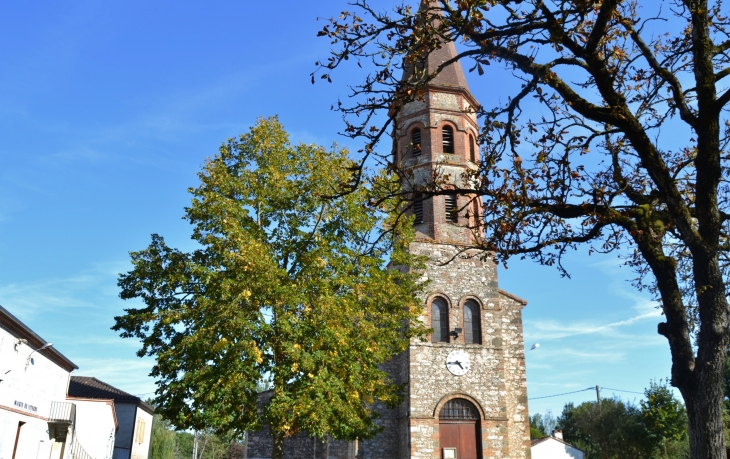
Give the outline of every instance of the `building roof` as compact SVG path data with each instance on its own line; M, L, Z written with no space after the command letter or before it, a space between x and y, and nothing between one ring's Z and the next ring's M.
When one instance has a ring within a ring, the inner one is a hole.
M469 91L468 84L462 67L460 62L456 61L443 69L434 79L430 81L431 85L435 86L457 88ZM431 52L428 57L428 72L435 72L441 65L457 56L456 48L453 42L448 42Z
M476 100L471 93L460 60L457 60L444 68L431 80L428 82L428 86L438 89L444 89L462 92L466 94L473 104L477 104ZM413 65L404 65L403 81L410 79L416 69L424 70L429 74L436 72L440 66L452 59L456 58L458 55L455 45L451 40L447 42L443 42L435 49L430 52L424 62L418 62ZM420 9L432 8L437 7L437 4L432 0L428 2L422 2ZM441 14L437 12L432 14Z
M564 440L551 436L547 436L545 437L531 440L531 447L533 447L539 444L549 440L554 440L558 442L568 446L584 453L586 452L579 448L575 446L564 441Z
M523 305L523 306L528 304L527 300L525 300L519 297L504 290L500 289L498 289L499 293Z
M92 399L110 399L117 403L134 403L139 405L146 409L150 413L154 413L154 408L144 402L137 396L130 394L93 377L79 376L71 376L68 392L69 397Z
M546 437L535 439L531 439L531 446L534 446L547 440L551 438L553 438L549 436L546 436Z
M7 310L0 305L0 326L7 330L11 334L19 339L25 339L28 345L34 349L39 349L48 342L34 332L26 325ZM36 351L53 362L60 367L69 372L78 369L78 366L71 361L54 347L48 347L48 348Z

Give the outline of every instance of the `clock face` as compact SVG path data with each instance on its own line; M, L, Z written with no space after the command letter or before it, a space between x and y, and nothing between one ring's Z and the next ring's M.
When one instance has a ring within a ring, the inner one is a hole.
M446 367L453 375L458 376L464 375L468 371L470 367L470 362L469 355L465 351L461 350L455 350L450 352L446 360Z

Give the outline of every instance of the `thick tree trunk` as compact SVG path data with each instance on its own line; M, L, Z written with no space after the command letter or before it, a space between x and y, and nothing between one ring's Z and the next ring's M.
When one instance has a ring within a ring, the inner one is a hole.
M692 344L686 307L683 303L677 281L676 264L668 257L664 257L659 242L648 237L639 237L637 241L657 280L657 285L661 294L666 322L659 324L658 331L668 339L672 356L672 384L680 390L687 409L691 459L726 459L724 428L722 420L723 394L723 375L727 357L728 337L728 305L717 256L700 250L696 252L693 261L700 321L700 329L697 337L696 357Z
M272 429L273 446L271 459L284 459L284 436L282 433Z
M717 353L717 358L712 362L706 362L702 364L702 368L696 368L696 387L689 391L682 390L686 405L689 424L690 450L692 459L723 459L727 458L725 446L724 429L722 420L723 392L722 376L725 364L726 350Z
M688 415L691 458L696 459L723 459L727 458L722 417L724 393L723 387L724 383L723 376L727 359L728 337L728 304L717 256L713 254L707 257L701 252L694 255L694 276L697 287L700 322L700 329L697 341L697 357L687 384L679 384L679 388L685 400Z

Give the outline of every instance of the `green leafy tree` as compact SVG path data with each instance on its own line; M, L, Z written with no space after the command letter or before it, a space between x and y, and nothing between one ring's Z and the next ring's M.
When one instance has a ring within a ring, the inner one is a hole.
M377 401L393 407L401 400L401 389L380 366L406 348L411 338L427 332L420 319L418 274L410 268L417 267L405 249L412 231L406 220L388 217L399 203L368 206L368 188L338 196L338 192L351 178L353 164L345 150L331 150L313 145L291 145L288 136L276 118L262 119L239 139L229 139L203 167L198 187L190 189L193 199L184 217L193 225L193 238L200 247L188 253L169 247L161 236L154 235L148 248L131 254L133 269L119 277L122 298L142 300L144 307L126 309L113 326L124 337L141 339L142 347L137 354L156 358L151 375L157 378L157 409L179 429L209 429L238 436L268 424L274 443L273 459L282 459L283 438L304 431L321 438L327 435L340 439L368 438L378 433L373 406ZM273 384L273 396L260 408L257 388L264 378ZM373 177L373 187L395 187L399 182L381 176ZM393 240L382 236L381 219L385 218L384 226L396 236ZM405 269L386 269L386 260Z
M529 417L530 427L530 439L537 439L546 437L547 435L545 431L546 430L540 413L537 413Z
M551 411L549 409L544 415L537 413L529 417L530 425L530 434L532 439L543 438L552 434L552 432L557 426L557 419L553 416Z
M150 441L149 459L175 459L176 441L176 434L167 421L159 414L154 415Z
M600 459L600 454L599 447L593 441L589 435L582 431L577 422L576 417L576 406L572 403L567 403L564 407L562 412L557 419L558 427L562 430L564 440L574 446L585 452L585 459Z
M643 423L647 430L648 435L647 439L659 453L661 457L668 457L668 449L667 444L680 443L687 439L687 421L686 410L680 401L676 399L667 382L651 381L649 388L645 389L645 399L640 402Z
M650 459L653 451L653 446L647 441L648 435L642 421L642 411L634 405L616 399L602 399L600 405L595 402L585 402L575 407L571 404L565 406L563 413L559 419L559 424L563 431L564 439L587 452L587 459L623 459L629 457L639 459Z
M488 74L502 91L493 105L475 108L483 122L481 162L462 190L445 189L439 177L416 191L430 196L457 192L483 199L483 249L502 259L517 255L562 268L562 255L582 244L591 252L618 251L637 272L636 286L649 289L661 303L664 318L657 331L666 338L672 357L671 383L679 389L687 409L692 456L696 459L720 459L726 456L722 418L723 382L730 317L727 289L730 267L729 117L730 33L728 4L719 0L677 0L669 3L632 0L454 0L422 0L419 5L397 2L393 10L376 10L367 0L354 0L347 11L336 14L319 33L336 45L329 59L316 70L331 81L333 69L349 63L363 66L363 82L352 85L354 96L337 105L346 118L345 133L365 141L363 161L378 154L383 162L393 162L390 147L379 151L377 142L388 135L402 108L422 96L435 75L458 60L480 74ZM456 58L427 67L427 55L447 41L459 44ZM389 165L398 174L409 173L402 164Z
M194 438L193 434L186 432L176 432L176 442L175 459L187 459L192 457Z

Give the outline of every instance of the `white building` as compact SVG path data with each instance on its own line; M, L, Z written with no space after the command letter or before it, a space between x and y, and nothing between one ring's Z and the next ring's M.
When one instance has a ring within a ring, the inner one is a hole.
M76 365L0 305L0 459L112 459L116 430L116 413L113 400L68 400L67 395L72 371L78 369Z
M52 407L65 402L71 372L78 367L4 308L0 305L0 459L28 459L52 457L59 458L64 449L64 444L50 439L48 434L49 426L48 422Z
M584 459L584 452L581 450L567 443L563 440L562 431L556 429L551 436L539 439L535 439L531 441L531 455L532 459Z
M152 423L154 414L154 409L139 398L92 377L72 376L68 392L69 400L76 402L82 400L88 403L92 401L107 402L112 402L115 410L117 427L114 444L113 459L147 459L149 454Z
M83 445L87 454L93 458L112 459L117 429L117 423L114 400L91 400L68 397L68 401L76 406L76 429L78 442Z

